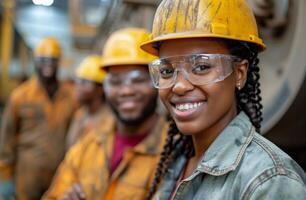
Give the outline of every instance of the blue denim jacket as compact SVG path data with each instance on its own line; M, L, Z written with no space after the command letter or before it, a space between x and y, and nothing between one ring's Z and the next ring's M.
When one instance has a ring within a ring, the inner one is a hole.
M306 176L304 172L294 160L272 143L257 133L245 113L241 112L224 130L208 148L192 175L182 181L179 185L174 196L174 200L252 200L306 200ZM170 198L171 193L174 189L175 185L186 162L186 157L180 156L175 160L165 176L161 185L153 199L165 200Z

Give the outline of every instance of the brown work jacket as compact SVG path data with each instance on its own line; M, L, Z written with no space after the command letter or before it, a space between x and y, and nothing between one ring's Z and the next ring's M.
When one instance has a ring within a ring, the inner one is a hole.
M127 150L123 155L123 159L111 176L110 171L110 162L113 150L115 127L113 123L109 130L103 133L89 134L74 146L70 150L61 164L51 186L42 199L45 200L57 199L63 195L67 189L75 183L80 183L86 195L86 199L91 200L128 200L126 199L140 200L144 199L149 189L150 184L154 175L155 170L163 144L168 127L166 120L161 117L155 127L143 141L134 147Z
M3 115L0 136L0 180L14 180L16 185L17 198L24 200L33 200L40 199L44 192L50 185L53 176L65 153L65 140L67 129L76 107L75 101L72 95L73 89L71 85L61 84L52 100L48 96L46 91L40 84L37 77L33 77L21 85L13 91L8 102Z
M102 131L104 127L108 127L104 124L112 123L108 121L113 119L112 118L112 113L109 108L105 105L101 105L101 107L94 114L90 115L88 109L84 106L80 107L76 112L74 115L73 119L68 131L67 138L66 143L67 141L67 149L68 149L75 144L75 143L86 135L94 130L98 130Z

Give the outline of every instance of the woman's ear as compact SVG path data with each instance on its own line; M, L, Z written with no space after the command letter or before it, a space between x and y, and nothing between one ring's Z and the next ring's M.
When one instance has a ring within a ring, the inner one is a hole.
M248 60L244 59L235 65L234 70L235 75L236 87L240 90L244 87L247 79L247 75L249 64Z

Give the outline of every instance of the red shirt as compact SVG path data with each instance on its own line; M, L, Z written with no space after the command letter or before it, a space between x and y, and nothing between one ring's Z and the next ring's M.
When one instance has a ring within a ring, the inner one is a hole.
M113 154L111 160L111 168L110 170L111 174L113 173L120 163L123 157L123 155L126 149L134 147L142 141L148 134L149 133L141 134L137 134L133 136L125 136L118 132L116 132L114 141L114 145Z

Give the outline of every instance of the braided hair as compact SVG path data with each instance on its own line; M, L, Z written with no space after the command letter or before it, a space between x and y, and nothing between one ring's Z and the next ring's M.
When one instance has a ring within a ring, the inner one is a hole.
M260 78L258 65L259 61L258 56L258 50L257 46L249 43L236 41L232 40L224 40L224 42L229 49L231 54L240 58L248 60L249 66L247 76L247 80L245 86L240 90L235 91L236 95L237 107L238 112L243 111L246 113L255 128L257 132L260 132L262 118L262 114L261 93L259 79ZM192 140L191 136L184 135L180 133L173 119L168 118L169 124L168 135L155 173L155 177L152 184L146 199L150 200L156 191L159 184L162 178L168 170L169 166L175 157L175 155L184 155L188 159L194 155L194 149ZM160 44L157 45L156 48L159 48Z

